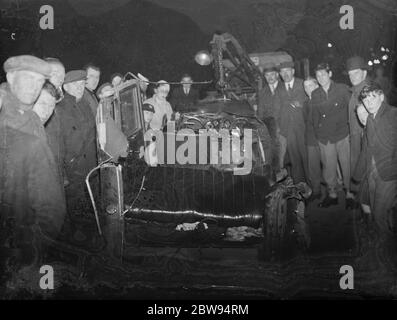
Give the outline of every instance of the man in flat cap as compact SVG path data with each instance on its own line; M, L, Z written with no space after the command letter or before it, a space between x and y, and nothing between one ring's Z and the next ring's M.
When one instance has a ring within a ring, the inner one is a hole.
M368 84L367 73L367 65L362 57L358 56L353 56L347 60L346 65L347 70L352 86L352 94L349 103L349 119L350 141L350 162L352 170L351 169L352 173L357 164L358 158L361 150L363 131L364 126L361 123L357 115L357 106L361 104L361 101L359 101L359 95L363 87ZM357 185L352 183L353 190L357 191Z
M49 77L51 68L44 60L31 56L19 56L9 58L3 66L7 76L7 83L3 83L0 87L0 94L2 102L0 116L0 250L2 254L1 262L7 264L10 259L16 259L16 268L28 265L35 269L34 263L46 236L55 238L61 229L66 211L63 191L54 157L47 143L45 132L39 117L32 109L34 103L38 97L46 78ZM0 274L9 277L8 271L4 270Z
M280 132L281 162L283 165L285 153L288 155L291 166L291 175L295 183L302 182L307 182L308 176L306 148L304 139L305 131L305 123L303 113L303 107L307 97L303 85L303 80L295 77L294 61L281 62L279 67L280 75L284 82L281 86L279 94L280 100Z
M82 98L84 93L86 81L86 71L82 70L73 70L66 73L64 84L65 94L64 98L56 107L56 112L59 116L61 121L61 140L63 155L64 170L67 181L66 194L68 210L72 210L82 211L80 205L87 203L85 182L86 174L97 165L96 150L96 132L95 123L92 123L92 113L88 105Z
M279 128L280 106L279 94L281 86L279 86L279 75L277 66L273 63L267 63L262 70L267 83L259 91L257 101L258 108L257 113L258 118L266 124L273 141L272 145L273 147L273 155L272 165L276 171L284 167L280 162L281 156L280 157L279 134Z

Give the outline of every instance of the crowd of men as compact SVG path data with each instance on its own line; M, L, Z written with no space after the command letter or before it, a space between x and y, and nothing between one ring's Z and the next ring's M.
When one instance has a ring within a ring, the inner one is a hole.
M96 120L100 99L113 95L115 86L121 86L125 78L118 73L111 76L110 82L106 82L97 89L101 74L100 68L93 64L88 64L81 69L66 72L63 64L58 58L42 58L26 55L9 57L3 65L7 81L0 86L0 251L2 266L5 270L0 270L3 277L7 277L7 270L12 270L12 263L29 265L38 259L30 253L38 251L36 246L45 243L44 238L56 239L65 223L70 213L91 209L85 182L88 173L98 165ZM146 99L146 92L148 79L138 73L144 102L143 106L146 125L155 129L162 128L174 113L167 99L170 87L166 81L160 81L155 85L153 97ZM176 90L172 103L179 109L192 103L198 98L196 91L191 86L193 81L190 75L183 75L182 80L181 91Z
M352 87L333 81L332 68L326 63L319 63L314 70L315 76L303 80L295 77L294 62L284 62L279 65L269 64L265 66L263 72L266 83L259 92L256 109L258 117L265 122L270 117L276 118L279 147L279 169L288 168L295 183L303 181L311 185L312 193L309 201L319 201L317 206L325 208L339 203L338 191L343 188L346 210L361 207L364 213L373 219L381 235L387 237L393 234L393 223L396 214L397 182L397 109L387 104L386 93L390 88L390 83L376 80L385 78L378 75L373 81L369 79L368 66L362 57L355 56L346 60L346 68ZM321 184L326 186L326 191L322 192Z
M5 61L3 67L8 81L0 85L0 248L2 255L8 256L19 255L28 265L33 258L23 250L40 241L37 237L56 237L64 223L66 213L81 210L86 198L85 180L88 173L97 166L97 138L96 121L99 99L113 94L114 87L121 85L125 78L120 74L115 74L96 91L100 80L101 70L97 65L89 64L81 69L65 72L65 68L60 60L53 58L42 59L32 56L25 55L12 57ZM328 207L338 203L338 186L344 186L346 209L353 209L360 203L365 213L371 214L382 234L391 234L391 216L396 204L397 180L397 110L386 103L384 88L375 82L369 82L367 76L367 66L361 57L351 57L346 64L352 87L334 82L331 67L324 62L315 67L315 76L303 80L295 77L294 63L290 61L264 67L263 74L267 84L258 92L257 116L266 123L269 118L274 119L277 127L279 161L276 165L280 171L288 167L295 183L303 181L309 183L313 191L310 201L322 198L319 203L319 207ZM144 119L146 126L155 129L162 129L170 119L178 119L179 113L185 111L198 100L198 91L192 87L192 77L186 74L181 77L181 86L174 90L169 100L170 85L164 80L155 83L153 97L146 99L147 79L139 74L142 86ZM322 197L321 184L326 186L326 197Z

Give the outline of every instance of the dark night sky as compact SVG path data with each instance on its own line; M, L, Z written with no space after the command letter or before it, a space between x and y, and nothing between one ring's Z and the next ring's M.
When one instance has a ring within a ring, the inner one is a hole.
M195 64L193 58L195 52L208 46L212 33L217 30L232 33L249 52L273 51L280 49L288 51L297 59L309 58L312 64L325 59L335 66L339 75L343 74L343 63L349 55L360 54L367 58L371 57L371 47L377 55L381 44L396 50L396 22L397 2L393 0L353 0L349 2L355 9L355 31L342 31L339 27L339 8L344 2L340 0L231 0L111 0L46 0L19 1L21 10L18 14L18 19L10 17L15 11L16 0L0 0L2 11L2 22L0 35L1 47L0 57L2 62L12 54L32 53L41 56L58 56L69 69L79 68L87 62L92 61L103 67L103 82L114 72L141 72L153 80L179 80L181 73L190 72L198 80L206 80L212 76L211 67L204 68ZM39 7L44 4L53 5L55 13L55 30L39 30ZM17 41L10 38L11 32L16 32ZM328 42L333 43L333 48L326 47Z

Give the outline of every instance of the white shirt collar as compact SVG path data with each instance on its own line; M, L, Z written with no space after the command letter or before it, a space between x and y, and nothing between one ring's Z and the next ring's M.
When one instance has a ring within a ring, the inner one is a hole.
M293 76L293 79L289 82L285 82L285 87L287 91L288 89L288 84L291 88L292 90L293 87L295 78Z

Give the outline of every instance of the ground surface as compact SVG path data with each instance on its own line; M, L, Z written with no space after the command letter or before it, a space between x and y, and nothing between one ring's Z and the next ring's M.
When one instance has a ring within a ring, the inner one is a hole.
M263 261L261 254L261 246L257 244L243 246L238 244L232 244L227 248L203 246L199 249L184 244L177 248L165 245L161 247L150 245L124 246L123 259L109 259L103 251L104 243L98 238L93 218L85 215L74 216L66 233L74 235L64 239L64 247L50 250L46 261L54 267L55 290L44 293L36 287L41 274L32 275L30 270L24 270L10 282L10 293L7 298L83 298L162 299L197 298L201 299L226 298L285 299L308 298L346 298L351 299L376 298L397 298L397 281L396 254L389 244L380 243L370 224L365 222L358 211L345 211L344 206L344 196L340 193L338 206L322 209L317 208L318 201L309 204L306 210L306 220L311 239L310 247L305 251L296 241L291 240L283 250L283 256L276 260ZM342 265L351 265L354 271L354 290L341 290L339 283L342 276L339 271Z

